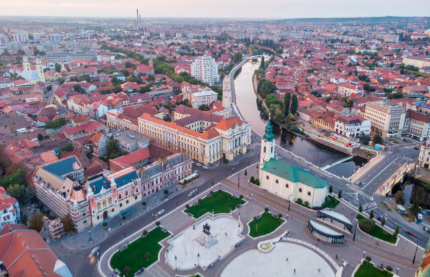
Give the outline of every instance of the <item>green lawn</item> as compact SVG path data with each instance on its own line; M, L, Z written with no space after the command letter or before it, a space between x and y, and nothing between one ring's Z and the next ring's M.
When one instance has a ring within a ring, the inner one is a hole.
M393 274L387 271L383 270L381 270L377 268L367 261L363 261L362 265L359 268L355 274L354 277L389 277L393 276Z
M390 243L395 244L397 240L392 234L386 231L382 228L379 226L375 224L375 227L372 234L368 234L370 235L381 240L386 241ZM365 219L365 217L360 214L359 213L356 217L358 220Z
M259 219L255 220L255 219L249 223L250 232L249 235L254 238L268 234L272 232L281 225L284 221L281 217L281 220L267 212L264 212Z
M186 209L185 212L192 214L194 218L198 218L208 212L212 212L212 210L215 214L222 213L229 213L230 211L235 209L237 205L246 203L245 201L239 198L235 197L230 194L226 192L221 190L222 191L215 191L209 196L202 199L201 202Z
M330 195L328 195L325 200L325 201L322 206L322 208L332 208L332 209L336 208L336 207L340 202L339 200Z
M130 267L130 271L126 276L134 276L135 272L143 267L147 268L149 266L158 260L158 254L162 247L158 243L170 235L168 233L163 231L160 227L156 227L148 233L146 237L138 239L128 245L125 250L116 252L112 257L110 261L111 267L117 269L121 272L121 276L124 275L123 269L127 266ZM145 257L145 253L150 253L149 261Z

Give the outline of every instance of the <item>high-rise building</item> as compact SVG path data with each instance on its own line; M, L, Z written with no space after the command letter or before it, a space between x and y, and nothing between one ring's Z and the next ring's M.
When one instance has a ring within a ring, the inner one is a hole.
M213 85L218 82L220 78L218 72L218 66L215 61L215 59L209 56L203 56L196 59L195 59L191 65L191 75L197 79L209 85Z
M371 121L371 132L380 134L384 139L388 136L400 136L402 132L405 121L405 117L406 113L404 108L396 104L385 101L380 101L376 102L370 102L366 104L366 108L363 117Z

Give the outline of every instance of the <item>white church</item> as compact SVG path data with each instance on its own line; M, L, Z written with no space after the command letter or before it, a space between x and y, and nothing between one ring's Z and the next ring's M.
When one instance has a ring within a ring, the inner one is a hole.
M18 74L27 81L28 81L30 85L33 85L39 82L45 83L45 79L43 69L43 67L39 58L36 59L36 69L32 70L29 62L28 57L23 57L23 71Z
M303 203L308 202L310 207L320 207L325 201L328 185L324 180L316 176L312 175L307 171L282 161L277 160L274 156L275 146L275 139L274 139L272 126L269 119L262 141L259 171L260 186L269 192L291 201L297 201L298 198L302 199Z

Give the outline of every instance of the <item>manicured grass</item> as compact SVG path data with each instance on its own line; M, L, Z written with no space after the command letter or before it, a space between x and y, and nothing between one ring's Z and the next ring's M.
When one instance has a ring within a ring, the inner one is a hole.
M392 234L386 231L382 228L379 226L375 224L375 227L373 231L370 235L376 238L390 243L395 244L397 240ZM365 219L365 217L360 214L359 213L356 217L359 221L363 219Z
M158 254L162 247L159 243L161 241L169 236L169 233L163 231L160 227L156 227L148 233L146 237L138 239L128 245L126 249L116 252L112 257L110 261L111 267L117 269L121 272L121 276L125 275L124 274L123 270L126 266L130 267L130 272L125 276L134 276L135 272L143 267L147 268L149 266L158 260ZM145 253L151 253L148 261L145 254Z
M325 200L325 201L322 206L324 208L332 208L332 209L336 208L336 207L340 202L339 200L330 195L328 195Z
M393 276L393 274L387 271L378 269L372 264L367 261L363 261L362 265L359 268L355 274L354 277L389 277Z
M268 234L272 232L281 225L284 221L281 217L281 220L267 212L264 212L261 216L261 217L256 220L255 219L249 223L250 232L249 235L254 238Z
M233 196L225 191L220 190L214 192L209 196L202 199L201 202L186 209L185 212L192 214L194 218L198 218L208 212L212 212L212 210L215 214L222 213L229 213L230 211L235 209L237 205L246 203L245 201L239 198Z

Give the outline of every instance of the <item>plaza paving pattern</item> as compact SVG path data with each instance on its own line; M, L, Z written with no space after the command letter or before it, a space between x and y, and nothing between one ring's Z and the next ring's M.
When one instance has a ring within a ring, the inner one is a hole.
M326 277L335 275L330 265L320 256L313 251L301 245L291 243L281 242L276 244L272 251L267 253L263 253L257 250L250 250L242 254L229 263L220 276L225 277L250 276L262 277L271 276L296 276L300 277L317 276ZM296 271L294 275L294 268Z

